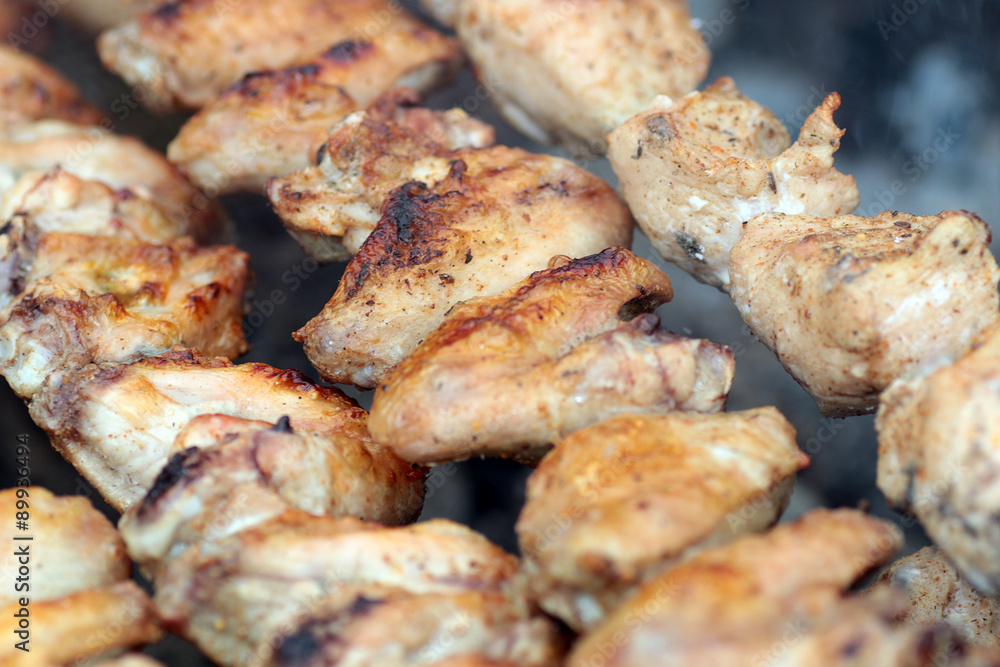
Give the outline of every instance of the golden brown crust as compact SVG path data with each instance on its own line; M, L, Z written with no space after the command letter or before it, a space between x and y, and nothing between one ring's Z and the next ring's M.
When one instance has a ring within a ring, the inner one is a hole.
M833 122L833 112L841 105L839 96L833 93L807 118L796 143L792 146L783 123L774 114L741 93L730 78L724 76L703 91L690 94L678 100L662 97L610 134L609 157L623 193L638 223L661 255L702 281L728 291L729 281L729 252L743 234L742 223L764 212L807 213L823 217L850 213L860 199L853 177L845 176L833 168L833 153L838 149L843 131Z
M479 148L494 145L495 135L492 127L470 117L460 109L437 111L411 106L419 101L410 91L396 90L385 94L368 109L348 116L330 131L318 155L318 164L268 183L268 195L274 209L288 230L311 256L322 262L346 260L355 254L377 223L383 206L391 191L411 181L419 181L429 185L447 175L449 161L461 158L458 150L464 147Z
M457 42L406 16L399 17L394 24L367 39L351 39L337 43L312 60L286 68L249 74L189 120L168 148L168 158L177 165L200 187L213 191L263 190L270 176L281 177L309 166L331 128L349 113L371 105L379 95L396 86L407 85L424 92L452 78L462 59Z
M560 438L580 428L620 413L664 412L674 409L714 411L722 408L733 374L733 358L727 349L707 342L684 339L657 329L658 319L648 313L673 296L669 278L654 265L618 246L578 260L558 256L544 269L494 297L477 297L453 306L440 326L383 378L374 396L370 428L374 438L413 462L436 463L482 455L509 456L533 465Z
M808 465L808 458L797 448L794 428L772 407L743 412L711 415L680 413L661 416L622 416L585 428L564 439L541 463L528 482L527 499L516 526L530 593L542 607L577 630L594 627L641 583L699 551L728 542L746 532L764 530L777 521L787 504L796 471Z
M97 488L111 505L121 510L142 499L169 458L174 439L190 420L198 415L220 413L274 423L289 415L292 428L303 433L342 435L369 442L366 412L337 389L319 386L297 371L281 370L259 363L236 365L224 358L208 358L194 351L179 349L127 365L110 363L92 365L78 371L53 375L31 403L32 418L47 431L54 446ZM410 466L374 444L371 449L405 475Z
M145 86L143 103L151 109L162 112L183 109L197 109L206 105L246 74L268 68L278 68L311 58L334 43L387 28L402 19L406 12L401 5L384 0L287 0L278 5L268 0L174 0L103 33L97 42L103 63L131 84Z
M469 298L501 293L535 270L544 268L553 255L586 256L612 246L629 246L633 224L629 212L608 184L567 161L503 146L466 152L461 160L451 161L448 176L430 186L414 181L391 192L379 223L346 268L339 287L322 312L294 335L325 379L367 387L376 386L384 374L439 325L452 305Z
M187 238L164 245L153 245L131 240L78 234L52 233L42 235L27 269L11 281L12 289L21 289L10 306L0 313L0 370L18 395L29 399L53 373L78 369L90 363L113 362L126 363L167 351L177 345L195 347L209 355L235 357L248 350L242 327L243 306L249 274L249 257L234 247L200 248Z
M996 291L1000 271L989 249L990 229L976 216L964 211L948 211L936 216L915 216L893 211L870 218L851 216L820 218L804 215L763 214L749 221L731 254L732 298L756 337L773 350L787 370L814 397L825 415L842 416L875 411L880 392L894 379L919 368L961 355L983 331L1000 319L1000 300Z
M54 69L35 57L0 44L0 118L6 123L38 120L48 118L65 120L83 125L97 124L103 120L103 114L81 96L77 88ZM9 31L3 30L0 35L8 35Z

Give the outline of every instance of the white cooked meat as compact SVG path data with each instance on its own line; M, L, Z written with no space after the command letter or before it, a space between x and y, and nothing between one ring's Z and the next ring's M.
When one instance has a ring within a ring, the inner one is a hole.
M192 418L205 414L224 414L275 423L287 415L294 430L303 433L343 435L369 443L366 412L339 390L318 386L296 371L279 370L260 362L236 365L223 358L207 358L192 350L177 350L130 364L105 363L92 365L78 371L53 374L29 406L33 420L47 431L54 447L86 477L115 509L123 510L142 499L170 457L174 440ZM369 445L373 455L386 469L403 474L411 468L382 447Z
M528 479L527 498L516 526L530 596L544 609L579 631L593 627L645 581L703 549L723 544L747 532L764 530L776 522L787 505L797 471L808 464L808 458L797 448L794 429L775 408L761 408L750 411L712 415L681 413L658 416L620 416L583 429L562 440Z
M960 356L984 330L1000 320L1000 299L996 290L1000 272L989 248L991 233L981 218L964 211L948 211L936 216L915 216L895 211L868 218L853 216L822 218L805 215L764 214L749 221L731 254L732 298L755 336L773 351L788 371L813 396L826 416L844 416L875 411L880 392L893 380L920 367Z
M660 93L679 98L696 87L707 73L710 55L700 32L694 28L686 0L610 0L579 2L560 0L460 0L444 11L439 0L424 3L438 8L437 15L452 21L478 76L500 113L514 126L535 141L563 144L572 152L591 157L605 154L607 133L644 108Z
M369 427L374 438L408 460L420 463L438 463L481 455L506 456L532 465L561 438L582 427L622 413L658 413L673 410L716 411L723 407L734 373L734 360L728 348L703 340L685 339L658 328L658 318L649 312L673 296L670 281L660 268L622 248L614 248L577 260L556 256L545 270L537 272L497 296L471 299L453 307L442 324L381 380L375 394Z
M1000 416L995 407L1000 397L1000 329L994 328L954 363L898 379L883 394L876 422L879 442L878 485L894 509L914 514L934 541L975 588L987 595L1000 595L1000 522L996 516L1000 501L1000 454L994 444L1000 441Z
M833 112L841 105L838 94L831 94L806 120L796 142L792 146L783 123L772 112L742 94L729 77L722 77L709 87L678 99L662 96L609 135L609 157L624 196L640 226L660 255L702 281L728 292L729 282L729 252L741 236L744 222L764 212L802 213L824 217L850 213L860 202L855 179L833 168L833 154L839 147L843 132L833 121Z

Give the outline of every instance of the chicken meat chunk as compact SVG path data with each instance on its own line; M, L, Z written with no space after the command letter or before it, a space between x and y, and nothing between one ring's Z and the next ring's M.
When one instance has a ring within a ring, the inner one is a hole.
M321 313L293 335L304 344L307 355L326 380L370 388L378 385L384 375L443 322L450 307L468 298L501 294L533 271L545 268L551 257L561 254L579 258L615 246L630 246L633 221L626 207L606 182L565 160L502 146L470 152L446 164L447 174L430 185L414 181L391 191L377 226L348 265L338 288Z
M610 135L608 155L622 191L638 223L660 255L703 282L729 291L729 252L742 235L744 222L765 212L801 213L824 217L851 213L860 201L855 180L833 168L833 153L838 149L843 131L833 122L833 113L840 105L839 95L832 94L806 119L796 143L792 145L782 122L769 110L743 95L729 77L723 77L706 89L675 100L659 97L649 108L632 117Z
M436 463L482 455L500 455L535 464L559 439L585 426L622 413L655 413L673 410L717 411L723 407L734 374L734 360L728 348L703 340L686 339L658 329L658 317L648 313L673 296L669 279L659 268L620 247L577 260L559 255L548 266L498 295L471 299L452 307L442 324L381 380L375 394L369 427L374 438L408 461Z
M905 592L908 604L897 620L908 624L921 625L944 623L951 627L966 642L1000 648L1000 599L979 593L962 576L938 547L926 547L894 562L882 572L868 591L873 593L886 587L892 587Z
M348 260L355 254L377 224L383 206L391 191L407 183L418 181L430 186L448 172L448 162L462 157L460 151L464 148L483 148L495 144L493 127L468 116L462 109L438 111L412 106L418 98L404 91L394 91L385 95L369 108L349 115L332 129L318 153L317 164L282 178L277 178L268 183L268 198L289 232L310 256L321 262Z
M979 217L964 211L949 211L936 216L915 216L895 211L868 218L849 216L818 218L806 215L763 214L749 221L731 255L731 296L754 335L768 346L829 417L875 412L880 392L894 379L920 367L960 356L983 331L1000 320L1000 299L997 288L1000 272L989 248L991 232Z
M28 122L47 118L63 120L84 125L93 125L101 122L104 116L92 105L83 98L76 86L47 64L33 56L6 45L0 45L0 118L5 123ZM8 31L1 33L7 35Z
M610 667L671 664L714 665L772 664L785 666L979 664L995 664L997 658L976 660L952 631L936 628L897 627L892 621L897 603L882 596L860 600L845 597L844 590L864 573L886 561L901 546L901 534L894 526L850 510L816 510L792 523L781 524L767 534L745 536L727 545L706 551L651 580L576 645L566 664L570 667L591 666L597 658Z
M158 641L163 636L151 600L138 586L129 580L131 565L122 540L112 524L83 497L58 497L42 487L29 486L0 491L0 506L11 518L23 511L27 516L27 530L19 533L0 561L0 570L5 576L5 584L0 590L0 609L4 622L0 627L10 639L0 646L0 662L6 666L67 665L123 649ZM27 651L17 649L17 643L26 638L17 635L25 610L28 618ZM18 571L27 564L31 576L19 579Z
M1000 595L1000 452L1000 415L995 408L1000 397L1000 328L995 328L974 344L974 348L954 363L915 372L894 382L883 394L876 422L879 442L878 485L894 509L915 515L933 540L975 588L986 595Z
M194 347L207 354L235 358L248 350L241 324L249 272L249 257L232 246L199 247L186 238L161 246L123 239L53 232L39 238L34 253L17 264L9 281L10 291L19 290L10 304L0 312L0 370L17 395L29 400L55 372L75 370L94 362L129 362L168 351L177 345Z
M508 121L530 138L545 143L561 143L578 155L604 155L607 133L647 106L658 94L680 97L698 86L707 72L710 56L701 34L694 27L686 0L612 0L579 2L515 0L424 0L423 5L455 28L484 87L490 92L495 106Z
M164 156L149 148L135 138L115 135L98 126L83 126L55 120L45 120L0 126L0 193L14 185L20 176L29 171L46 171L57 165L84 180L102 182L114 190L127 189L154 202L184 233L204 243L220 239L228 234L228 223L220 206L195 188Z
M332 519L293 511L220 540L200 542L169 559L155 578L157 608L167 623L222 665L245 665L255 658L263 664L290 665L428 665L453 653L482 653L491 658L510 658L526 665L554 664L558 637L549 621L533 615L524 597L514 590L517 560L464 526L438 519L403 528L389 528L352 519ZM455 634L453 643L440 640L450 632Z
M247 74L269 68L279 68L312 58L337 42L362 38L411 22L404 8L390 0L285 0L279 4L266 0L173 0L104 32L98 40L98 50L104 64L131 85L144 88L143 105L160 112L202 108Z
M122 511L142 499L171 457L174 440L192 418L205 414L221 414L277 423L286 415L296 433L346 437L364 442L377 466L391 479L407 479L419 489L423 476L406 477L412 467L377 445L369 444L366 412L336 389L318 386L296 371L279 370L261 363L235 365L224 358L207 358L192 350L177 350L130 364L105 363L92 365L78 371L55 373L29 406L34 421L47 431L55 448L87 478L113 507Z
M270 177L281 177L309 167L332 127L352 112L368 107L381 95L396 86L408 86L424 93L452 78L462 60L457 42L406 16L390 29L380 31L367 40L342 40L314 59L287 68L251 73L192 117L168 147L167 157L181 168L195 184L209 192L263 191Z
M363 441L339 434L319 435L294 432L287 420L276 425L224 415L203 415L192 419L173 443L172 456L142 501L126 511L119 527L129 538L129 554L137 563L148 567L166 560L168 556L202 540L218 540L281 514L288 509L297 509L319 516L350 516L391 525L413 522L419 514L423 503L422 471L387 467Z
M730 541L744 533L767 529L776 522L788 504L797 471L809 464L808 458L797 448L794 429L775 408L760 408L745 412L708 415L681 413L659 416L625 415L585 428L564 439L528 479L527 498L516 527L530 594L546 610L579 631L594 627L643 582L698 552Z

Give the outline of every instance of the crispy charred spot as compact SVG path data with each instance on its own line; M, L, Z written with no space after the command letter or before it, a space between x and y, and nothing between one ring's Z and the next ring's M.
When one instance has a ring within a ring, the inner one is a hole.
M647 120L647 129L652 133L665 140L670 140L676 137L677 133L673 123L663 115L656 115Z
M322 161L324 154L327 152L328 144L329 143L325 142L318 148L315 158L315 164L318 166ZM285 192L285 188L288 186L286 185L282 187L282 194L286 193Z
M161 471L142 501L138 511L140 517L149 512L158 500L176 486L188 478L193 471L202 463L201 450L197 447L191 447L172 456L165 467Z
M288 667L294 667L312 664L315 659L321 658L322 642L317 635L319 629L314 621L303 626L296 632L284 640L278 649L275 656L275 664Z
M706 263L704 252L704 247L699 243L697 239L683 232L676 232L674 235L676 241L688 257L700 263Z
M643 145L640 139L637 144L637 148L636 153L632 155L632 159L637 160L641 158L643 154Z
M7 221L0 229L0 235L6 235L10 233L12 226L11 221Z
M662 296L658 294L647 293L645 289L640 286L641 294L625 303L619 308L617 316L620 321L627 322L632 320L640 315L654 311L663 301Z
M345 40L335 45L324 53L323 57L328 60L339 63L350 63L359 59L374 49L373 45L369 42L354 40Z
M269 429L274 432L280 433L293 434L294 432L290 422L290 417L287 415L283 415L276 424Z
M440 274L439 277L441 283L445 285L449 285L454 284L455 280L451 275L447 274Z
M354 601L348 610L348 614L351 616L363 616L369 614L371 611L384 603L384 601L370 598L360 594Z
M775 177L773 173L769 169L767 176L768 186L773 193L777 193L777 189Z
M465 263L467 264L471 262L473 258L473 256L471 252L471 250L467 250L465 258Z
M167 2L159 6L156 10L152 12L151 17L154 19L166 21L171 21L179 16L181 7L180 8L181 2Z

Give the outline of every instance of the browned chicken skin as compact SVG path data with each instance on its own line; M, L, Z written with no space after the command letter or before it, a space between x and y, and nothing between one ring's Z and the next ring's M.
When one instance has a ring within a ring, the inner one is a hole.
M996 445L1000 440L1000 413L995 409L1000 396L1000 328L994 328L973 346L972 350L950 365L944 359L940 367L924 369L897 380L883 393L876 422L879 440L878 485L894 508L914 514L934 541L975 588L988 595L1000 595L1000 523L996 514L1000 503L1000 486L997 472L1000 460Z
M908 604L896 620L913 625L926 625L934 623L945 623L967 642L1000 648L1000 599L978 593L960 574L938 547L927 547L890 564L866 592L874 592L886 587L900 589L906 593Z
M572 151L592 156L605 153L607 133L649 104L659 93L678 97L695 88L707 72L710 54L700 33L693 26L686 0L459 0L455 2L432 0L423 2L440 19L454 25L479 78L490 91L494 103L511 124L536 141L563 143Z
M516 525L530 594L544 608L578 631L595 626L640 584L698 551L725 543L747 532L764 530L777 521L787 504L797 471L808 464L808 458L797 448L794 428L773 408L715 415L680 413L661 416L621 416L580 430L559 443L528 480L527 500Z
M142 85L145 91L142 103L156 111L202 108L248 73L270 68L279 68L314 57L332 44L349 39L361 39L409 19L401 5L387 0L286 0L278 4L268 0L174 0L103 33L97 43L103 63L133 85Z
M454 652L485 653L488 657L517 659L528 665L552 664L557 651L556 635L550 623L531 615L524 598L512 590L517 561L466 527L439 519L404 528L388 528L351 519L330 519L291 511L217 542L200 542L168 560L155 579L157 607L167 623L222 664L416 665L434 662L404 659L409 655L443 658ZM465 633L450 644L440 640L464 617ZM351 629L337 642L341 628Z
M731 251L732 298L755 336L776 353L783 365L816 400L825 415L844 416L875 411L880 392L894 379L925 365L960 356L982 332L1000 319L1000 299L996 290L1000 272L989 249L990 231L983 221L965 211L953 211L934 216L915 216L893 211L870 218L847 216L823 219L805 215L760 215L744 225L743 237Z
M709 550L648 582L605 621L576 645L566 665L572 667L601 664L613 667L673 664L706 666L771 665L806 667L841 665L893 665L899 667L921 665L994 665L998 654L965 645L955 633L945 628L896 627L892 619L899 605L889 597L875 596L859 600L845 597L844 590L866 572L887 560L900 547L901 534L890 525L849 510L815 510L794 523L782 524L765 535L746 536L725 546Z
M833 121L833 113L840 105L839 95L832 94L806 119L796 143L792 146L784 125L772 112L743 95L727 76L705 89L676 100L658 98L649 108L631 118L611 134L608 155L623 193L639 224L661 256L703 281L727 292L729 285L729 252L742 235L744 222L763 212L807 213L821 217L850 213L858 205L859 195L854 179L833 169L833 157L843 133Z
M0 491L0 511L13 520L18 511L27 515L28 530L17 534L32 539L12 541L0 560L0 569L5 581L0 597L1 629L7 639L0 646L0 664L13 667L55 666L72 664L126 648L158 641L162 635L151 600L137 585L129 580L131 565L125 553L125 546L113 525L83 497L58 497L41 487L29 486ZM22 638L17 635L21 610L28 610L27 652L15 647ZM18 581L19 569L25 566L28 573ZM25 584L15 590L15 581Z
M340 435L369 444L366 412L338 390L317 386L296 371L282 371L260 363L235 365L223 358L208 358L190 350L177 350L127 365L109 363L88 366L77 372L55 373L30 405L32 418L48 432L54 447L84 475L116 509L123 510L143 498L170 457L174 440L191 419L203 414L224 414L276 423L284 416L289 416L292 429L303 434ZM376 461L394 479L405 478L411 468L382 447L367 445ZM410 481L419 487L420 478Z
M382 97L370 108L350 115L332 129L318 155L317 164L283 178L273 179L268 186L268 196L275 211L306 252L321 262L348 260L355 254L378 222L382 208L391 191L409 182L418 181L430 186L447 175L450 161L463 157L459 149L492 146L495 140L493 128L457 109L441 112L412 106L418 99L407 91L394 91Z
M38 120L48 118L65 120L83 125L98 124L104 116L93 106L82 98L78 89L55 70L37 58L4 45L0 45L0 118L5 123ZM3 30L0 34L8 35L9 31Z
M92 362L128 362L168 351L176 345L195 347L209 355L235 358L248 350L242 327L243 306L249 273L249 258L235 247L197 247L189 238L162 245L152 245L132 240L65 233L43 234L32 254L21 258L10 279L10 289L19 291L10 305L0 311L0 371L17 394L29 400L53 373L76 370Z
M462 159L451 162L447 176L429 186L414 181L391 192L378 225L347 266L341 283L322 313L293 335L305 345L306 353L325 379L369 388L377 385L385 373L442 323L449 308L470 297L494 295L508 289L533 271L544 268L553 255L585 256L612 246L629 246L633 222L623 203L605 182L565 160L504 147L494 147L464 153Z
M287 68L253 73L211 102L188 121L168 148L167 157L181 168L195 184L211 192L231 192L241 190L263 190L269 177L286 175L308 167L333 126L356 109L367 107L390 88L405 85L422 92L436 87L453 76L462 60L457 43L412 18L402 16L388 29L382 30L365 40L339 42L314 59Z
M732 380L734 363L729 350L706 341L687 340L657 329L658 319L648 313L674 295L668 278L658 267L620 247L581 259L554 258L546 270L538 272L496 296L471 299L452 307L441 326L381 380L373 401L370 427L373 437L408 461L435 463L481 455L501 455L534 464L555 442L573 431L614 415L629 412L664 412L672 409L714 411L722 408Z

